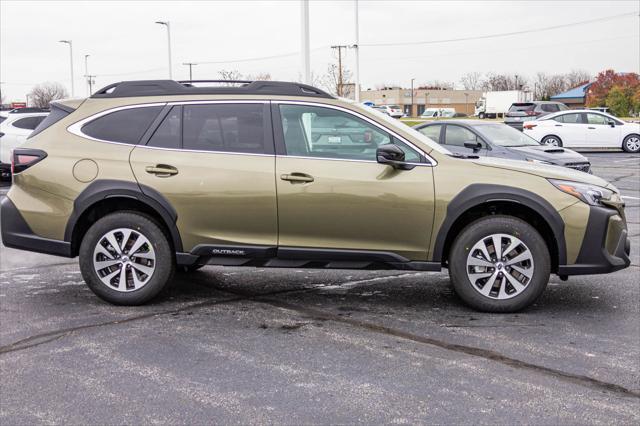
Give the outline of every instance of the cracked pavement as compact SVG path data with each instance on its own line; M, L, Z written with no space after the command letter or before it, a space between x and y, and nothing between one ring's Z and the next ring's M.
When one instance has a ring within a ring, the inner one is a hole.
M173 288L159 301L142 307L115 307L98 300L83 283L76 261L0 248L0 424L65 423L69 424L212 423L411 423L482 424L530 423L543 424L637 424L640 420L640 157L621 153L589 154L595 173L615 183L625 197L632 245L632 267L613 274L570 278L566 283L553 276L545 293L532 308L517 314L483 314L468 309L453 293L446 273L410 273L399 271L341 271L207 267L196 273L177 276Z

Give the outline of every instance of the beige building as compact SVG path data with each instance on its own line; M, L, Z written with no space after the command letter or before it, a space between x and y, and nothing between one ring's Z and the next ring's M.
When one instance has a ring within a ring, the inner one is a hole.
M364 102L368 101L372 102L376 105L400 105L408 116L419 116L428 108L454 108L457 113L463 113L469 115L473 115L476 101L482 96L483 91L477 90L433 90L413 89L413 104L412 102L411 89L392 88L394 89L374 90L360 91L360 101Z

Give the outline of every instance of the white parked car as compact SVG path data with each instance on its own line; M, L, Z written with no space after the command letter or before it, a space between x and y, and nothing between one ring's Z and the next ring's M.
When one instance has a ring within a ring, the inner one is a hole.
M375 108L388 115L394 118L399 118L403 117L404 113L401 107L397 105L379 105L381 106L376 106Z
M436 118L440 117L445 118L451 118L455 116L456 112L454 108L426 108L421 115L422 118Z
M625 122L607 113L590 110L569 110L547 115L537 120L526 122L522 128L525 133L543 144L573 148L620 148L627 152L640 153L640 124Z
M19 110L12 110L0 123L0 177L5 179L10 177L11 158L11 154L14 149L24 144L27 138L33 131L47 116L49 112L33 108L25 109Z

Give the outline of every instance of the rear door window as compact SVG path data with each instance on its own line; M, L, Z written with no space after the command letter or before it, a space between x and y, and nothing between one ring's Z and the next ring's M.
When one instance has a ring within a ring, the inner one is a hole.
M576 113L572 113L568 114L565 114L555 117L555 120L561 122L571 124L581 124L582 122L582 114Z
M542 111L549 112L555 112L559 111L558 105L554 104L542 104L541 107Z
M96 139L112 142L131 144L137 144L162 109L162 106L151 107L129 108L110 113L100 117L86 124L82 128L82 132L87 135Z
M272 142L266 137L265 108L263 104L207 104L205 105L184 105L183 110L183 148L190 150L263 154L273 152Z

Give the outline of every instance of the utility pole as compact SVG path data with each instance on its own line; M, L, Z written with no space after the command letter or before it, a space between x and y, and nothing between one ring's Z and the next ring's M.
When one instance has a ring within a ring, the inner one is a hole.
M171 44L170 23L169 21L157 21L154 23L166 26L167 31L168 53L169 78L169 79L173 79L172 76L172 65Z
M193 80L192 77L192 67L199 64L195 63L187 62L188 63L183 63L183 65L188 66L189 66L189 81L191 82Z
M338 80L337 95L340 97L344 96L343 95L343 79L342 56L342 49L346 49L349 47L345 45L335 45L330 47L333 49L337 49L338 51Z
M356 102L360 102L360 88L359 57L359 21L358 0L354 0L355 24L355 44L351 47L355 49L355 98Z
M309 24L309 0L300 0L301 10L301 45L302 67L302 74L303 82L307 84L311 84L310 59L310 47Z
M71 90L71 96L73 97L75 96L74 83L73 62L73 57L72 40L61 40L58 42L63 43L68 45L70 49L70 68Z
M414 115L413 116L414 94L414 82L415 78L412 78L411 81L411 101L410 112L410 116L413 117Z
M87 77L89 93L90 96L92 93L92 89L94 82L95 84L95 79L96 75L89 75L85 76Z

